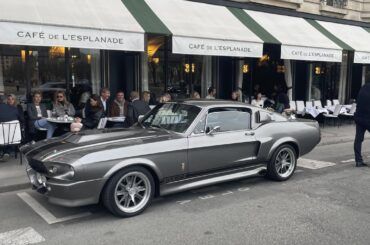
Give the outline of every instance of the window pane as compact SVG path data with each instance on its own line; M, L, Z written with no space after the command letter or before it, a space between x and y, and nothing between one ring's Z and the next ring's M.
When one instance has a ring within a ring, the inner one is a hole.
M219 111L217 112L213 112L208 115L207 122L207 127L212 128L218 126L220 127L220 131L222 132L229 131L241 130L250 129L250 113L245 111Z

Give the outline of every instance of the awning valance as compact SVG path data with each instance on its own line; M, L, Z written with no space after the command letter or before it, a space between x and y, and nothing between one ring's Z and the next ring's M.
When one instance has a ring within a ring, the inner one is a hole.
M365 29L361 27L343 24L328 22L321 21L317 21L321 26L334 35L349 46L354 50L354 63L363 63L370 64L370 33Z
M196 2L180 0L144 0L152 10L166 26L172 34L172 49L173 53L200 55L230 56L241 57L261 57L263 49L263 41L237 19L226 7Z
M281 43L281 59L296 60L318 61L337 62L342 62L342 48L327 37L306 20L298 17L286 16L255 11L245 10L246 14L249 16L276 39Z
M120 0L40 0L0 0L0 44L43 46L59 46L81 48L104 49L136 51L144 51L144 31L142 28Z

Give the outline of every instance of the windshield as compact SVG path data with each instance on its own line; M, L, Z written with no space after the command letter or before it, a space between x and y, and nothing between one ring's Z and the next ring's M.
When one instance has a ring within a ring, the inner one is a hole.
M201 110L201 109L195 106L173 103L169 103L165 104L161 104L155 107L140 123L145 127L151 127L162 128L167 130L174 131L179 133L183 133L187 130Z

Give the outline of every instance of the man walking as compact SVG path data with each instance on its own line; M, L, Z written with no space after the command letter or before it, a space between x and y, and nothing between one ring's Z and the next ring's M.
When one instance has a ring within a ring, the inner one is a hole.
M360 90L357 99L357 104L356 111L354 117L356 124L356 134L354 144L354 151L355 155L356 167L363 167L368 165L363 162L362 154L361 153L362 143L364 139L364 135L366 131L370 131L370 83L366 83Z

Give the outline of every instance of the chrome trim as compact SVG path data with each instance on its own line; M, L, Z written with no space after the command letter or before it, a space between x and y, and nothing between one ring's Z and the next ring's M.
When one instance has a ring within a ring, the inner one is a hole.
M195 178L183 180L182 181L172 182L168 184L164 184L164 185L160 187L160 195L162 196L197 188L210 185L243 178L257 175L266 170L268 168L264 167L260 167L255 169L239 172L226 175L218 176L205 179L197 180L196 180L192 182L191 180ZM202 178L206 177L208 176L202 176Z

